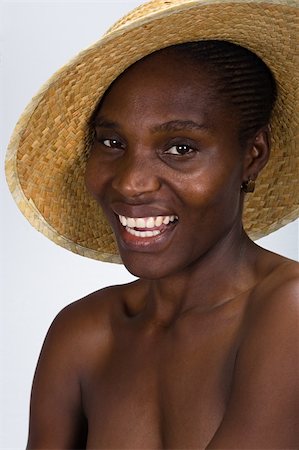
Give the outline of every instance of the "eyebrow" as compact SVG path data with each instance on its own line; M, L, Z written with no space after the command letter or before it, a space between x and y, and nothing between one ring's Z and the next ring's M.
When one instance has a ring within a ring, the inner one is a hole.
M104 128L113 129L117 129L121 128L119 124L116 122L110 121L105 119L101 117L96 117L91 121L91 124L92 126L96 126Z
M191 120L174 120L168 122L157 125L152 128L153 132L161 132L165 131L172 132L170 131L190 130L209 130L212 128L206 124L202 124L195 122Z
M168 132L186 130L211 130L211 126L202 123L202 124L195 122L191 120L174 120L163 123L155 125L151 128L152 132L156 133L161 132ZM92 125L108 129L121 129L121 125L119 123L107 120L100 116L96 117L92 120Z

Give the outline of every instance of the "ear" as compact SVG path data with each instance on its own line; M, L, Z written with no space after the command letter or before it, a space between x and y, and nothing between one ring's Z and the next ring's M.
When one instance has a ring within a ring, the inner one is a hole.
M257 178L259 173L267 163L270 155L271 141L270 126L267 126L260 129L250 141L247 146L245 150L244 158L243 163L243 176L242 181L245 182L249 180L255 181Z

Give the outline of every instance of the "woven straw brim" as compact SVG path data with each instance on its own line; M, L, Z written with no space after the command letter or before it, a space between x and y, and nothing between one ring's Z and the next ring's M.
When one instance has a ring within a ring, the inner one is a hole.
M6 156L6 175L10 190L20 209L33 226L56 243L74 252L91 258L114 262L121 262L112 231L103 214L101 209L86 191L84 180L86 153L87 122L101 97L113 80L130 65L155 50L178 43L208 39L227 40L246 47L260 56L271 69L277 82L279 94L272 121L273 149L270 161L258 179L256 192L247 196L244 215L245 228L253 239L259 238L281 227L297 217L299 212L298 169L298 55L296 46L298 41L298 3L293 1L210 1L173 1L152 1L138 8L119 22L97 43L81 53L52 77L29 104L15 128Z

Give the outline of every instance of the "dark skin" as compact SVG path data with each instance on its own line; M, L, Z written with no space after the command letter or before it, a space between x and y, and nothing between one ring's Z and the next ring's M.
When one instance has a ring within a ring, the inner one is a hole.
M136 282L99 291L65 308L56 318L48 333L38 365L33 386L28 449L71 449L76 448L119 449L230 449L298 448L299 397L298 376L299 273L297 263L262 249L249 240L242 227L242 208L244 196L240 188L243 181L257 176L269 157L269 132L262 128L242 149L238 137L237 114L213 95L214 87L208 73L197 69L165 51L138 63L116 82L104 99L96 119L96 137L87 166L86 185L103 208L115 232L121 256L128 269L141 279ZM144 237L133 235L120 223L119 215L127 218L176 217L164 225L159 235Z

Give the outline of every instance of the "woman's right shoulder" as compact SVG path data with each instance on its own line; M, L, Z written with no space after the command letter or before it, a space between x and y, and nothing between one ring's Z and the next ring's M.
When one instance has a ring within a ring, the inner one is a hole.
M107 288L93 293L65 307L54 319L47 333L38 362L33 383L31 399L30 428L28 443L28 448L82 448L80 435L84 436L86 431L81 389L87 379L88 384L95 370L105 366L110 354L114 339L111 323L120 306L123 293L126 287L117 287L115 288Z
M72 328L76 334L81 330L85 332L92 331L95 327L96 331L103 327L108 328L115 316L121 313L124 300L127 296L131 288L134 284L134 282L128 284L106 287L91 293L67 305L58 313L53 322L54 325L58 324L62 324L63 328L71 332Z
M72 364L78 367L89 363L96 357L104 356L109 352L114 339L114 323L121 315L123 299L126 294L128 289L128 285L119 285L105 288L92 293L66 306L57 314L50 327L45 340L46 346L54 347L58 353L72 359Z
M65 322L71 326L73 324L77 328L78 322L83 326L92 327L92 325L100 321L102 325L108 324L113 315L121 308L122 299L125 294L128 285L117 285L115 286L106 287L91 293L67 305L59 312L53 322L61 321Z

